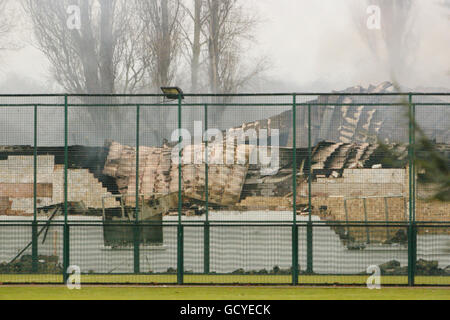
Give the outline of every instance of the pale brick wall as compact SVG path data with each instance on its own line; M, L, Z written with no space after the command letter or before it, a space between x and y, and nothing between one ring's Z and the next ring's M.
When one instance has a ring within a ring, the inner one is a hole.
M407 196L408 189L407 178L407 173L406 169L345 169L342 177L338 178L329 177L325 178L318 177L312 184L312 195L323 197L332 196L355 197L368 197L379 196L383 197L392 196ZM307 196L308 192L308 184L304 183L299 188L298 193L303 196Z
M111 195L93 175L86 169L68 169L68 201L83 201L86 207L97 208L102 208L102 196L107 195ZM37 157L37 184L52 184L52 194L47 197L37 197L37 203L38 207L43 207L64 202L64 167L61 165L54 165L54 155L42 155ZM0 183L11 184L32 184L34 181L34 163L33 156L9 156L8 159L0 161ZM9 197L11 204L11 211L15 211L29 214L33 213L33 197ZM114 198L107 198L105 201L105 207L116 207L120 205Z

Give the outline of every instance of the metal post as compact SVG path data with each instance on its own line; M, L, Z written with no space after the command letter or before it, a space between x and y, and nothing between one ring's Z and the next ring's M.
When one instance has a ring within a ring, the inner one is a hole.
M416 137L415 126L415 106L412 102L412 96L410 93L410 102L412 110L412 163L412 196L413 194L412 201L413 204L412 209L412 214L413 212L412 220L415 225L416 219L416 205L415 207L416 201L416 165L415 144Z
M308 169L308 213L307 236L307 265L306 272L309 274L313 273L313 238L312 217L312 168L311 170L312 162L312 156L311 133L311 106L312 105L308 104Z
M178 286L183 284L184 268L184 233L183 226L182 224L178 224L177 231L177 251L178 255L177 260L177 282Z
M67 272L70 264L70 250L69 252L70 246L70 228L69 224L65 223L64 225L63 236L63 244L64 242L63 249L63 263L64 267L63 274L63 278L64 284L67 283L67 282L69 275Z
M416 261L416 254L417 232L415 223L413 223L409 225L408 232L408 285L410 286L414 286L415 284Z
M210 226L208 221L205 221L204 226L204 273L209 275L210 271Z
M37 272L38 247L37 230L37 105L34 105L34 139L33 170L34 177L33 180L33 213L32 234L32 272Z
M415 280L416 258L416 239L415 216L415 153L414 147L415 141L415 107L412 102L412 95L410 92L409 97L409 146L408 150L409 166L409 217L408 240L408 286L414 286Z
M136 173L135 196L135 224L133 229L134 231L134 273L140 273L140 247L139 212L139 135L140 113L140 105L137 105L136 108L136 168L135 175Z
M208 172L209 168L208 163L208 138L206 135L205 144L205 153L204 151L205 159L205 207L206 213L205 213L204 236L204 273L207 274L210 272L210 237L209 214L209 192L208 187L209 189ZM208 127L208 107L205 103L204 110L204 119L205 123L204 128L206 134Z
M182 163L181 165L182 157L182 151L180 147L178 158L179 161L178 166L178 221L177 244L177 284L183 284L183 275L184 271L183 258L183 237L182 214ZM178 119L179 139L179 143L183 142L182 141L181 133L182 121L181 96L179 93L178 98Z
M297 286L298 282L298 232L296 214L297 216L296 201L296 193L297 183L296 178L297 172L296 137L296 96L294 93L293 98L292 114L293 118L292 128L293 154L292 174L293 202L293 215L292 238L292 284Z
M64 219L63 242L63 279L65 284L68 277L67 270L69 266L70 255L69 240L68 212L68 98L66 94L64 97Z
M38 230L38 224L36 220L33 220L32 225L32 272L35 273L38 271L38 262L37 264L38 256L38 233L37 228Z

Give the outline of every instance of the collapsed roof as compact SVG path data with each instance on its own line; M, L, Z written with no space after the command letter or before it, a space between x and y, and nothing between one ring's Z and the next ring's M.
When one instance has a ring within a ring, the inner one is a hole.
M408 104L407 97L395 96L381 96L347 95L354 93L392 93L396 92L394 85L389 82L384 82L376 86L370 85L367 89L360 86L351 87L341 91L334 91L337 95L322 95L313 100L303 101L303 103L311 103L311 141L314 146L321 141L326 141L340 143L375 143L379 142L388 143L407 143L409 134L407 110L401 104ZM439 105L433 106L433 102L443 102L432 96L420 101L429 105L416 107L416 120L429 139L438 143L450 143L450 126L448 122L450 115L450 107ZM242 130L256 129L257 133L261 129L279 129L280 141L280 146L292 147L293 140L292 129L292 109L265 119L242 124ZM299 105L296 112L296 147L306 147L308 143L308 108L304 105ZM400 104L392 106L382 104L390 104Z

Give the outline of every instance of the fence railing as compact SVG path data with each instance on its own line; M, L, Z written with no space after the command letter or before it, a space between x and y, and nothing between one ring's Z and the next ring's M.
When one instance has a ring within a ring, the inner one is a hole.
M0 146L0 282L67 282L69 265L80 266L83 282L178 283L208 283L365 284L368 266L379 266L386 284L449 284L450 214L448 203L430 198L439 186L425 171L418 171L416 155L428 151L418 148L425 137L447 161L447 172L450 167L450 93L337 93L203 95L186 94L171 102L161 95L0 95L0 118L4 121Z

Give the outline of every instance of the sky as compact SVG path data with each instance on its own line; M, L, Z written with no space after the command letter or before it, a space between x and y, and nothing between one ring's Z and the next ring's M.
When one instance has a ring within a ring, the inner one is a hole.
M247 53L252 56L266 55L269 61L269 67L264 75L264 79L253 91L326 91L343 89L350 86L375 84L391 79L391 73L385 60L377 58L360 35L354 23L355 5L358 0L245 0L244 6L257 13L260 22L255 30L256 42ZM412 28L416 41L414 48L416 59L411 67L397 79L401 84L410 88L433 87L450 89L450 22L449 15L439 4L440 0L415 0L414 16ZM22 49L9 52L3 52L0 58L0 80L8 74L14 73L20 77L29 78L48 84L55 88L49 69L49 65L43 54L32 45L31 30L24 22L22 31L16 35L23 45ZM362 18L369 17L363 6L356 14L361 14ZM383 26L383 15L381 11L381 29Z
M313 1L271 0L258 0L261 17L267 19L258 32L261 47L268 52L274 63L274 67L270 72L272 77L287 81L292 81L297 86L312 90L316 88L329 90L338 89L360 84L366 86L371 83L378 83L390 79L390 71L386 64L378 61L361 37L352 18L351 10L359 0L317 0ZM413 28L418 42L417 57L410 74L404 75L401 81L404 85L412 87L421 86L450 87L450 78L448 72L450 68L450 20L435 0L415 0L415 16L413 20ZM369 16L362 7L359 13L363 18ZM381 11L381 28L383 28L383 15Z

